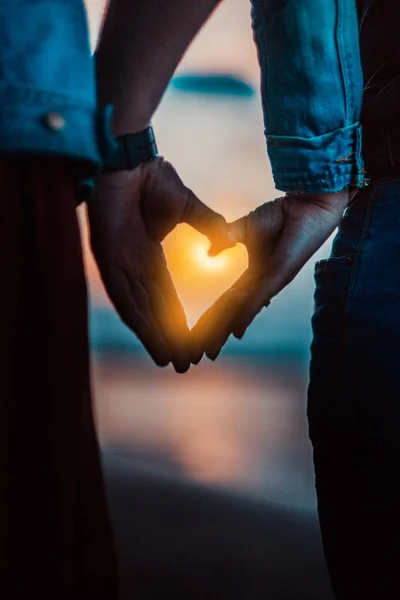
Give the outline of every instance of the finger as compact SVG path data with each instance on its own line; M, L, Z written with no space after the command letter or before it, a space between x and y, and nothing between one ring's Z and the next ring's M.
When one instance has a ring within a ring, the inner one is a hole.
M249 303L251 307L253 303L252 291L245 293L236 293L232 298L229 306L225 311L225 317L220 318L217 329L214 335L205 347L205 353L209 359L215 361L231 334L236 335L234 336L241 340L247 328L264 306L265 305L249 310ZM240 316L245 310L245 318Z
M203 317L201 325L203 332L203 337L197 340L197 353L204 352L212 360L216 359L234 329L243 310L247 305L257 281L257 271L249 268L242 275L223 295Z
M197 364L205 351L208 357L208 351L213 349L215 344L221 343L221 348L229 336L227 329L229 322L229 317L236 308L236 310L244 298L244 294L231 289L223 294L202 316L196 324L192 331L191 337L192 341L192 363Z
M199 361L206 347L213 337L219 335L219 331L224 329L228 316L230 315L229 306L235 294L240 294L245 292L248 286L251 275L250 269L247 269L230 288L221 295L217 300L200 318L192 330L191 334L192 348L192 362Z
M244 292L236 292L231 291L228 295L224 306L220 312L214 317L217 322L217 327L215 327L213 335L208 338L205 348L206 356L211 360L215 361L233 331L230 325L232 320L241 309L243 305L248 299L248 294Z
M176 290L169 272L165 266L157 275L155 280L147 282L147 286L151 300L154 313L161 330L164 334L168 341L172 352L172 362L177 373L183 373L187 371L191 365L188 345L189 329L187 323L186 315Z
M246 302L233 320L232 318L232 332L238 339L242 338L245 332L248 327L263 308L269 306L271 299L290 283L308 260L315 250L305 252L303 248L299 245L294 253L293 251L291 241L284 238L276 248L272 257L260 257L258 264L251 267L254 274L252 289L250 290L248 302Z
M264 261L265 265L263 275L255 286L248 303L237 317L234 327L234 333L239 339L243 336L244 332L258 313L266 306L268 307L272 298L281 292L296 276L310 257L314 254L315 249L306 253L302 251L302 247L298 247L296 252L292 252L286 245L285 239L283 243L279 244L275 251L274 255ZM262 266L255 269L261 273Z
M213 305L207 309L199 319L193 328L190 333L189 341L189 345L191 362L196 365L199 363L203 356L204 352L204 339L207 334L205 330L205 324L207 323L207 319L214 307Z
M187 322L186 314L176 289L169 271L166 271L160 285L171 311L171 328L170 337L173 350L173 363L177 372L184 373L190 368L189 339L190 331Z
M133 299L142 319L144 319L151 334L154 338L154 340L147 337L145 341L146 348L150 348L153 353L160 342L167 349L169 361L167 362L172 362L173 354L170 341L165 332L161 328L153 309L154 299L150 297L148 290L142 283L142 282L138 280L131 283L130 287ZM137 323L136 327L138 332L138 336L141 340L141 323Z
M232 327L232 333L238 340L242 339L246 331L252 322L255 318L264 308L268 308L272 302L269 300L265 300L262 305L257 307L252 310L246 307L247 314L244 316L238 315L235 323Z
M151 357L158 366L167 366L171 361L171 352L167 342L161 332L150 310L150 302L145 291L137 282L133 287L127 276L121 271L112 277L112 281L108 279L107 288L111 299L122 320L137 336Z
M234 326L244 307L248 302L256 281L256 273L249 267L225 294L225 301L213 318L214 322L213 335L209 337L205 347L206 354L211 360L215 360L233 331Z
M176 321L172 315L172 310L161 290L155 282L147 282L147 289L148 289L154 315L161 330L168 342L171 352L171 361L177 373L185 373L189 369L191 364L186 340L187 334L184 336L181 328L177 327Z
M213 338L223 334L228 321L227 320L231 313L229 310L229 305L236 294L244 294L252 282L254 275L249 267L236 281L200 318L191 331L191 360L193 364L198 364L202 357L207 347ZM237 311L234 311L235 316Z
M241 243L246 244L247 240L247 231L248 217L246 216L228 224L231 233L233 237L236 241Z
M270 301L264 299L262 294L262 300L257 298L257 293L253 293L248 299L247 303L243 305L234 322L232 320L232 333L238 340L242 339L246 331L259 313L270 305Z
M241 339L249 326L262 309L269 306L272 298L280 292L294 276L288 264L280 261L275 263L275 265L272 260L267 271L261 279L255 279L253 284L250 289L247 302L243 304L240 310L232 320L231 325L231 329L234 336Z
M236 242L230 231L226 220L219 214L214 211L199 200L191 190L187 190L187 195L184 212L181 218L181 222L187 223L200 232L207 236L211 243L209 252L210 256L214 256L224 250L235 246Z

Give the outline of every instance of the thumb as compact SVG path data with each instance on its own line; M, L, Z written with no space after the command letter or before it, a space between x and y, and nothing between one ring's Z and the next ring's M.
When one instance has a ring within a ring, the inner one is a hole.
M248 216L244 216L233 222L229 223L229 228L232 235L236 241L241 243L246 244L247 240L247 228Z
M181 218L181 222L188 224L208 238L211 244L209 251L209 256L215 256L224 250L236 246L236 241L224 217L204 204L191 190L187 189L187 195L184 212Z

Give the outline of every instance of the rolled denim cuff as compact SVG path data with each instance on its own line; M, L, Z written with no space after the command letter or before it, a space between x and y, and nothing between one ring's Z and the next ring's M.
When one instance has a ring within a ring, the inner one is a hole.
M266 134L268 154L270 159L274 181L277 189L286 192L323 193L332 192L338 192L350 186L363 187L368 183L361 152L362 148L362 129L359 122L352 125L321 136L309 138L290 136L276 136Z
M97 145L99 150L100 162L96 170L93 175L82 180L76 184L76 191L78 204L87 201L94 190L96 185L96 180L100 172L102 166L116 150L118 147L116 140L112 134L111 127L112 117L114 108L113 105L108 105L98 110L97 119L97 126L96 130L97 136Z

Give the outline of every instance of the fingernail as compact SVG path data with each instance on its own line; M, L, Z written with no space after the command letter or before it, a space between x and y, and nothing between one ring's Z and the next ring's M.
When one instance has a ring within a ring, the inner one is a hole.
M222 341L215 341L207 346L205 348L205 353L208 358L213 361L217 358L221 351L226 341L226 339Z
M169 360L171 359L162 359L156 358L158 359L154 359L155 364L159 367L163 368L169 365L171 361Z
M191 359L190 359L192 364L197 365L201 360L203 356L203 351L199 352L200 351L191 354Z
M210 342L209 344L205 344L205 352L206 356L212 360L212 358L211 358L215 353L215 352L219 351L220 348L219 343L217 346L215 342L213 343Z
M178 365L174 364L174 368L177 374L183 374L187 372L190 368L190 364L191 363L183 365L181 364Z
M153 359L157 366L163 367L168 366L171 362L171 354L166 349L165 352L159 350L157 354L152 354Z
M172 361L173 366L176 372L182 374L188 371L190 367L191 363L190 359L187 355L187 354L182 355L182 354L175 353L175 356L173 356Z
M235 337L239 340L241 340L243 337L247 329L247 326L243 326L245 327L238 328L234 334Z
M246 329L242 330L239 331L233 333L234 337L240 340L242 339L246 331Z
M221 351L221 349L217 350L219 351L206 352L206 356L212 361L214 362L217 358L219 355Z
M248 323L242 321L235 329L233 332L233 334L236 338L240 340L244 335L247 329L248 325Z
M224 250L236 246L237 241L231 233L228 233L225 241L219 240L214 243L213 242L208 250L208 256L214 257L221 253Z

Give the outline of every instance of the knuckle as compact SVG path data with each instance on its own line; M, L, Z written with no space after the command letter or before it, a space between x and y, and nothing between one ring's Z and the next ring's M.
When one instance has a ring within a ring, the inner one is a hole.
M223 232L228 231L228 225L224 217L218 213L214 213L213 217L214 221L215 228L218 229Z

